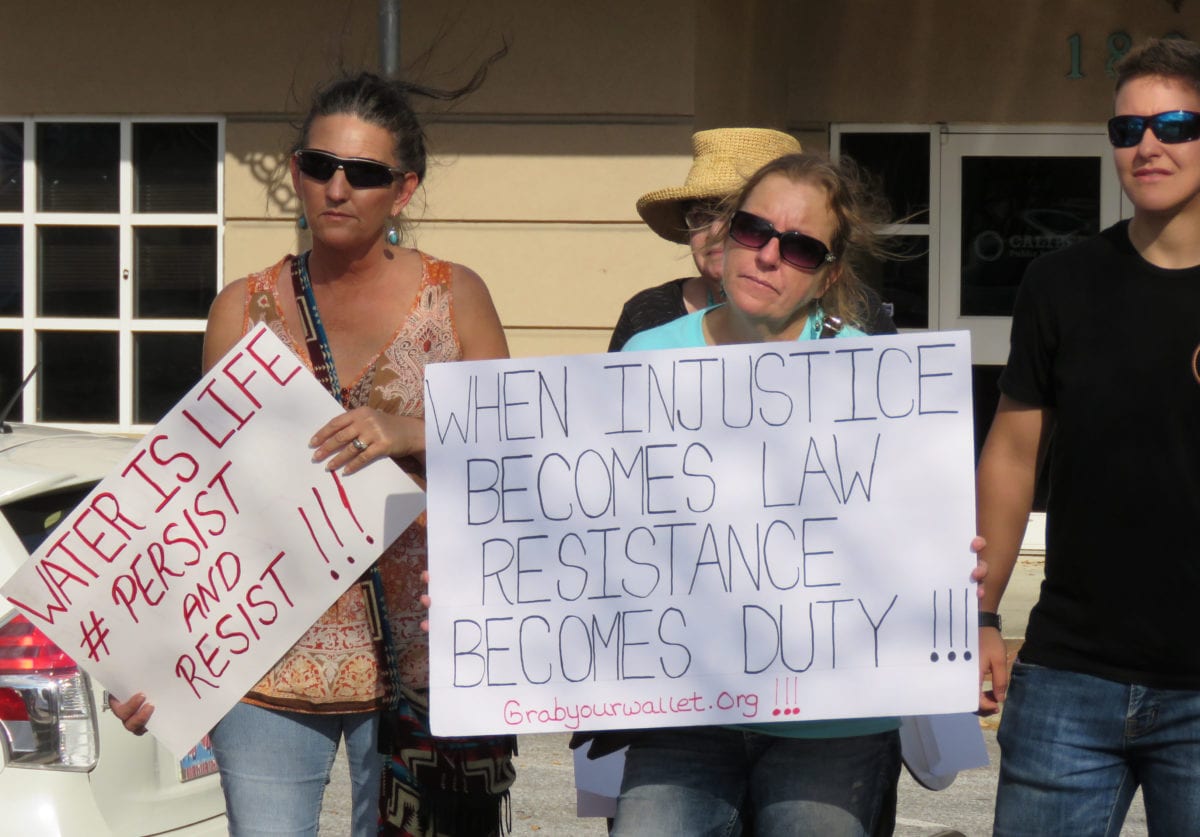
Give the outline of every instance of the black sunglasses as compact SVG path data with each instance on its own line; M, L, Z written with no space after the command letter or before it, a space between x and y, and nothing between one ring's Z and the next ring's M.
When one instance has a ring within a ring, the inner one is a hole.
M311 149L301 149L294 153L298 169L305 175L323 183L331 179L338 169L342 170L349 185L357 189L386 187L392 184L397 176L405 173L403 169L391 167L377 161L361 158L344 158L322 151Z
M789 264L804 269L815 269L836 259L825 244L815 238L796 231L778 232L768 220L739 209L732 216L729 228L729 237L738 244L757 250L762 249L771 239L778 239L781 258Z
M1108 122L1108 133L1111 144L1118 148L1127 148L1136 146L1141 142L1145 129L1150 127L1155 137L1164 144L1174 144L1190 142L1200 139L1200 113L1182 110L1177 110L1157 114L1147 117L1131 115L1121 115L1111 118Z

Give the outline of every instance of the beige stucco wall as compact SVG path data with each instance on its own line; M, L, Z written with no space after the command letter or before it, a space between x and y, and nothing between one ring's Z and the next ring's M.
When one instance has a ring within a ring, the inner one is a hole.
M683 180L690 163L688 126L485 124L475 122L438 125L429 131L433 156L424 187L410 207L410 242L436 255L469 265L488 281L515 354L603 351L622 302L636 290L693 271L685 248L663 241L647 231L633 209L638 194ZM291 128L278 122L237 122L227 124L225 275L229 280L274 261L279 255L305 245L294 223L298 208L285 173L282 177L283 154L262 149L286 147ZM555 332L561 332L562 345L555 344Z
M1200 8L1187 0L954 0L677 0L547 3L542 0L444 0L438 3L402 3L403 56L414 61L432 45L431 55L417 67L420 77L436 84L458 83L507 37L510 54L493 68L490 83L455 110L475 114L629 114L696 119L704 126L735 120L737 113L793 128L827 121L974 121L1095 119L1108 96L1109 35L1123 30L1136 40L1175 31L1200 38ZM0 113L185 113L270 114L295 111L313 85L340 67L372 66L377 56L377 0L123 0L119 3L60 2L6 4L0 44ZM1080 35L1082 79L1068 79L1070 35Z
M371 67L377 63L377 0L128 0L97 3L55 1L42 3L6 3L0 36L0 113L205 113L250 114L295 111L316 83L343 68ZM402 58L419 80L444 87L463 83L480 61L508 40L510 54L493 69L491 81L477 95L455 107L460 112L499 114L666 113L691 116L692 0L611 0L562 4L533 0L443 0L401 3Z
M787 67L789 124L795 128L809 123L856 122L1099 123L1111 116L1112 77L1105 71L1113 53L1109 37L1123 31L1135 42L1176 31L1200 39L1200 9L1194 3L1159 0L1058 0L978 0L891 2L876 0L844 0L838 3L803 3L805 25L799 29ZM1079 78L1067 77L1072 68L1070 37L1079 36Z
M622 302L636 289L691 272L686 253L645 231L633 209L642 192L681 181L689 165L688 138L693 129L734 123L770 125L794 131L809 148L825 148L830 122L1101 122L1108 114L1112 81L1105 74L1109 34L1124 30L1135 38L1175 31L1200 37L1200 6L1157 0L955 0L675 0L548 3L543 0L445 0L402 4L403 55L417 78L438 86L458 85L506 39L510 49L475 95L426 117L432 160L424 190L413 206L413 241L437 255L469 264L487 279L517 355L602 350ZM285 178L276 178L300 103L315 84L339 67L373 66L377 55L377 0L125 0L120 3L8 3L0 41L0 116L204 114L226 118L224 267L227 280L259 268L303 244L294 225L297 208ZM1069 79L1069 36L1080 38L1081 79Z
M428 3L405 7L405 55L417 53L418 33L435 31L459 14L424 71L432 84L459 84L505 34L511 42L508 55L493 67L485 87L449 110L429 114L425 120L431 157L426 182L411 206L410 241L434 254L469 265L488 281L515 355L603 351L623 300L640 288L692 272L686 251L647 232L634 211L635 198L646 191L682 181L690 162L691 109L690 2L643 4L627 0L555 15L541 4L516 0L497 4L457 3L433 12ZM225 276L229 280L273 261L283 252L305 246L293 223L298 209L282 167L295 120L278 113L230 113L226 129L225 181L226 199ZM665 33L662 51L647 51L629 33Z

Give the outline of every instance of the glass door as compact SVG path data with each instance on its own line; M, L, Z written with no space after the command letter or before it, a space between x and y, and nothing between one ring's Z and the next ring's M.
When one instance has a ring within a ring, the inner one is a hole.
M1038 256L1086 238L1119 219L1121 194L1106 136L1095 129L1036 134L992 128L984 132L949 132L943 135L940 184L941 229L936 327L943 330L970 330L974 365L1002 365L1007 357L1010 319L1018 285L1028 263Z

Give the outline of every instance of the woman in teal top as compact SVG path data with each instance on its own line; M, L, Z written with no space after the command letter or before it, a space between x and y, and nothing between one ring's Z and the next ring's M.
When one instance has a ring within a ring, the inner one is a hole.
M638 733L628 751L613 834L694 837L701 835L870 835L889 832L894 812L885 801L901 769L898 717L714 727L655 729ZM748 180L716 231L724 240L723 286L727 301L635 335L623 347L628 351L864 335L868 299L861 277L862 259L888 255L876 232L887 210L848 164L809 154L795 154L768 163Z

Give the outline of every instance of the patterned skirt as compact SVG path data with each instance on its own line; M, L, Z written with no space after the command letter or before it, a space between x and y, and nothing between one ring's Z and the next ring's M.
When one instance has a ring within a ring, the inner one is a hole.
M390 837L487 837L511 833L511 812L509 792L516 775L512 757L517 752L515 735L478 738L437 738L428 731L428 691L404 689L397 708L383 710L380 729L380 750L391 755L383 775L380 834Z

